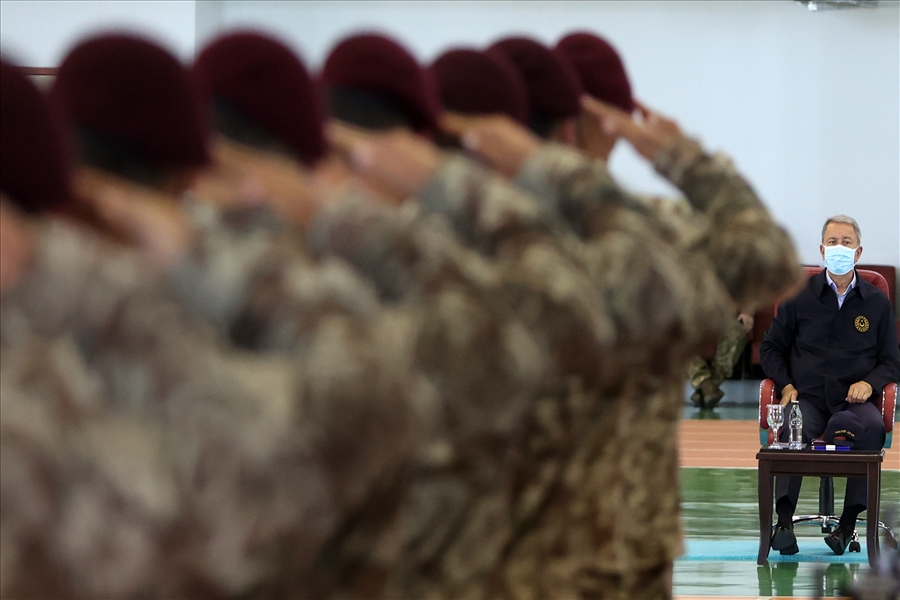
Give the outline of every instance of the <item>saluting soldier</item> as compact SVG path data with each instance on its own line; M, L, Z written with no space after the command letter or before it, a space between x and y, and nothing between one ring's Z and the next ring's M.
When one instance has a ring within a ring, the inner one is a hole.
M306 243L322 261L342 257L375 284L382 298L397 306L408 307L421 317L415 345L417 364L427 374L440 406L439 438L412 473L412 483L398 491L373 497L369 510L360 510L342 536L337 536L312 573L316 578L315 595L346 593L369 596L417 596L432 588L450 596L485 589L485 580L496 568L497 559L513 533L506 523L517 464L516 448L532 405L544 390L544 374L556 369L573 369L555 355L547 356L547 343L562 344L566 335L595 353L604 325L588 320L603 313L586 303L597 302L590 293L540 305L540 297L525 277L512 278L512 269L505 270L459 243L452 228L373 201L370 195L386 191L364 181L363 188L337 193L307 226ZM578 326L552 333L556 339L536 339L512 303L530 301L533 305L532 321L555 313L563 323L577 317ZM204 76L211 82L224 76L232 61L207 59L216 52L251 53L238 48L250 41L224 38L202 53L195 70L210 69ZM409 193L448 176L438 171L439 157L432 153L433 163L409 174ZM265 303L249 303L255 323L265 319ZM261 121L250 107L242 109L244 118L257 126ZM580 274L571 267L558 273L560 280ZM460 527L446 528L446 514L453 514ZM340 166L326 164L320 173L334 174ZM436 562L444 566L434 576L427 566ZM215 91L236 106L223 88Z
M126 246L113 236L57 219L43 218L12 230L31 238L32 252L17 280L4 275L2 314L2 430L3 460L2 595L97 596L309 596L303 573L342 520L380 486L389 486L428 442L433 411L420 377L412 367L408 314L378 312L366 320L336 317L319 322L296 351L269 356L236 351L206 322L185 311L161 283L158 255ZM22 208L74 213L63 167L53 162L60 145L41 95L18 70L2 64L2 192ZM128 56L127 64L165 95L167 81L141 69L162 55L142 39L114 45ZM9 244L7 207L4 199L2 259L5 267L27 255ZM68 85L84 83L65 67ZM161 68L171 74L176 62L166 60ZM43 159L22 165L21 157ZM130 206L122 214L138 215Z
M476 549L468 548L468 535L460 539L457 533L427 547L443 547L443 555L429 556L430 569L406 574L405 594L488 596L506 590L513 595L541 594L547 583L503 575L504 565L530 535L551 530L541 524L547 503L557 492L567 463L582 450L581 426L613 410L601 393L613 374L622 380L631 366L647 364L647 359L638 360L633 356L645 350L637 341L629 348L626 343L652 332L646 318L657 318L668 337L699 335L715 329L715 286L703 301L710 323L695 323L701 334L682 333L680 314L664 307L641 320L621 320L609 326L610 311L605 304L578 305L598 292L597 280L588 278L589 268L557 226L558 217L540 207L522 211L521 206L535 206L535 199L509 190L498 175L475 168L457 156L444 161L430 143L396 128L412 129L427 107L404 111L404 105L379 92L392 84L400 88L393 97L409 91L408 81L415 73L413 58L397 51L396 44L379 37L359 36L339 44L325 65L323 79L338 91L335 115L369 131L363 133L335 127L356 168L395 192L393 202L415 195L416 182L427 181L429 173L444 170L449 175L442 186L427 185L404 209L453 230L471 246L514 275L503 284L513 300L512 308L548 344L544 352L557 366L558 376L545 377L545 393L534 409L522 443L512 491L496 493L505 500L514 535L501 531L496 538L506 543L483 543ZM411 233L404 234L395 221L350 215L316 232L318 242L363 268L370 264L374 279L379 280L378 263L366 257L392 256L410 272L423 264L422 240ZM684 283L677 283L677 264L645 259L649 272L660 277L641 278L637 284L621 286L621 299L645 290L666 298L685 293ZM381 77L362 70L363 58L378 54L384 64L392 60L403 63L381 73ZM577 322L602 323L600 345L584 334L593 328ZM607 339L623 342L618 358L610 355ZM621 236L619 240L633 253L637 237ZM525 141L529 154L540 147L529 135ZM404 562L410 566L422 561L413 550ZM377 579L376 573L391 573L386 565L364 579ZM393 73L405 73L401 83L393 83ZM496 488L509 490L509 484L500 480ZM574 308L560 314L554 305ZM389 123L392 131L385 132L379 123ZM618 260L619 269L625 269L627 262ZM369 235L346 235L365 230ZM466 561L452 558L458 555L468 556ZM418 274L405 280L419 281ZM355 52L358 66L350 59Z
M679 311L683 328L696 334L693 348L726 322L717 318L714 328L708 328L710 316L734 310L734 301L746 306L769 301L799 279L796 255L786 232L774 223L749 186L726 158L706 154L696 142L684 136L675 124L645 109L643 123L632 121L627 112L583 98L584 115L598 120L593 133L624 137L665 176L684 192L688 202L638 198L623 192L610 177L605 165L553 143L528 153L524 135L502 119L463 122L458 129L475 152L501 166L538 197L552 200L560 213L588 242L588 247L603 248L605 242L621 239L618 234L652 240L678 261L672 272L697 293L692 302L681 303L671 297L647 295L645 303L616 304L618 319L637 324L656 305ZM660 330L657 358L636 371L617 399L615 418L597 421L593 427L594 450L571 465L572 479L555 507L547 508L548 520L543 538L539 526L510 569L511 582L536 574L522 589L571 589L573 595L586 593L603 597L670 597L672 560L681 552L678 518L677 457L674 432L681 405L681 383L687 347ZM581 149L606 148L590 158L607 158L611 143L589 138L591 130L581 129ZM605 54L594 45L579 70L604 69ZM566 538L573 551L551 561L549 548ZM613 289L642 271L639 267L610 279ZM526 161L511 159L510 148L521 148ZM593 537L565 533L593 530ZM535 52L547 52L532 44L520 44ZM536 568L552 561L554 568ZM619 253L616 245L603 252Z

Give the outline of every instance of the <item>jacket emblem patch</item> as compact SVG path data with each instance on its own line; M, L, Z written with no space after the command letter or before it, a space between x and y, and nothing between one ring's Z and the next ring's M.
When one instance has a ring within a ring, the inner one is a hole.
M870 325L868 319L864 316L859 316L855 318L854 324L856 329L861 332L868 332Z

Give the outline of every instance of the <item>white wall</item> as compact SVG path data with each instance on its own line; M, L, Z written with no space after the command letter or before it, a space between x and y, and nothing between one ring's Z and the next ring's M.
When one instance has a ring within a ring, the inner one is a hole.
M56 67L72 46L82 37L99 30L122 28L149 35L163 42L178 55L188 60L194 53L196 36L195 26L196 12L195 2L186 0L128 1L105 0L79 1L1 0L0 5L0 47L20 64L32 67Z
M388 32L402 40L425 62L450 45L484 45L507 33L524 33L550 43L572 29L589 28L610 39L622 52L638 98L678 118L686 130L698 135L708 147L725 149L752 181L772 212L791 229L805 262L817 264L820 225L827 216L843 212L858 218L863 230L866 262L900 265L900 9L897 2L882 1L880 8L813 12L792 1L622 2L439 2L281 2L200 0L196 2L49 2L1 0L0 5L0 44L34 66L54 66L75 38L94 28L121 24L153 33L185 59L220 29L251 25L273 32L292 44L313 67L318 67L333 44L348 33L370 28ZM611 168L623 182L637 190L668 192L669 188L624 146L613 153Z
M795 2L781 0L772 2L348 2L224 2L207 31L238 26L262 27L291 43L312 66L319 66L332 45L347 33L369 28L395 34L423 60L431 60L449 45L484 45L507 33L524 33L550 43L575 28L590 28L611 40L623 54L637 95L647 103L677 117L686 129L700 136L709 148L725 149L748 176L777 218L788 225L806 262L817 264L820 224L831 214L845 212L857 217L864 232L865 261L900 266L900 13L896 2L883 2L879 8L811 13ZM624 182L639 190L668 190L625 148L615 150L611 166Z

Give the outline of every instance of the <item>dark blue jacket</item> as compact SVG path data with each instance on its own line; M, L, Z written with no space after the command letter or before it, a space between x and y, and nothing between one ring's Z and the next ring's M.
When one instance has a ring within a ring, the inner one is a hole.
M857 285L850 291L839 311L836 293L828 286L824 270L811 278L797 296L782 304L760 347L761 365L767 377L773 379L779 392L789 383L793 384L800 396L835 412L846 407L845 399L850 385L863 380L873 386L873 399L879 398L885 385L900 378L900 358L894 312L889 300L883 292L857 275Z

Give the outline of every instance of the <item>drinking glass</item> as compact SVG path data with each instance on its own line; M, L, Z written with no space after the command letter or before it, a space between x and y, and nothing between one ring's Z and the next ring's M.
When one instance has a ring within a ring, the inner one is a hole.
M781 449L785 446L779 442L779 431L784 421L784 406L776 403L768 405L767 421L773 432L773 443L768 447L771 449Z

